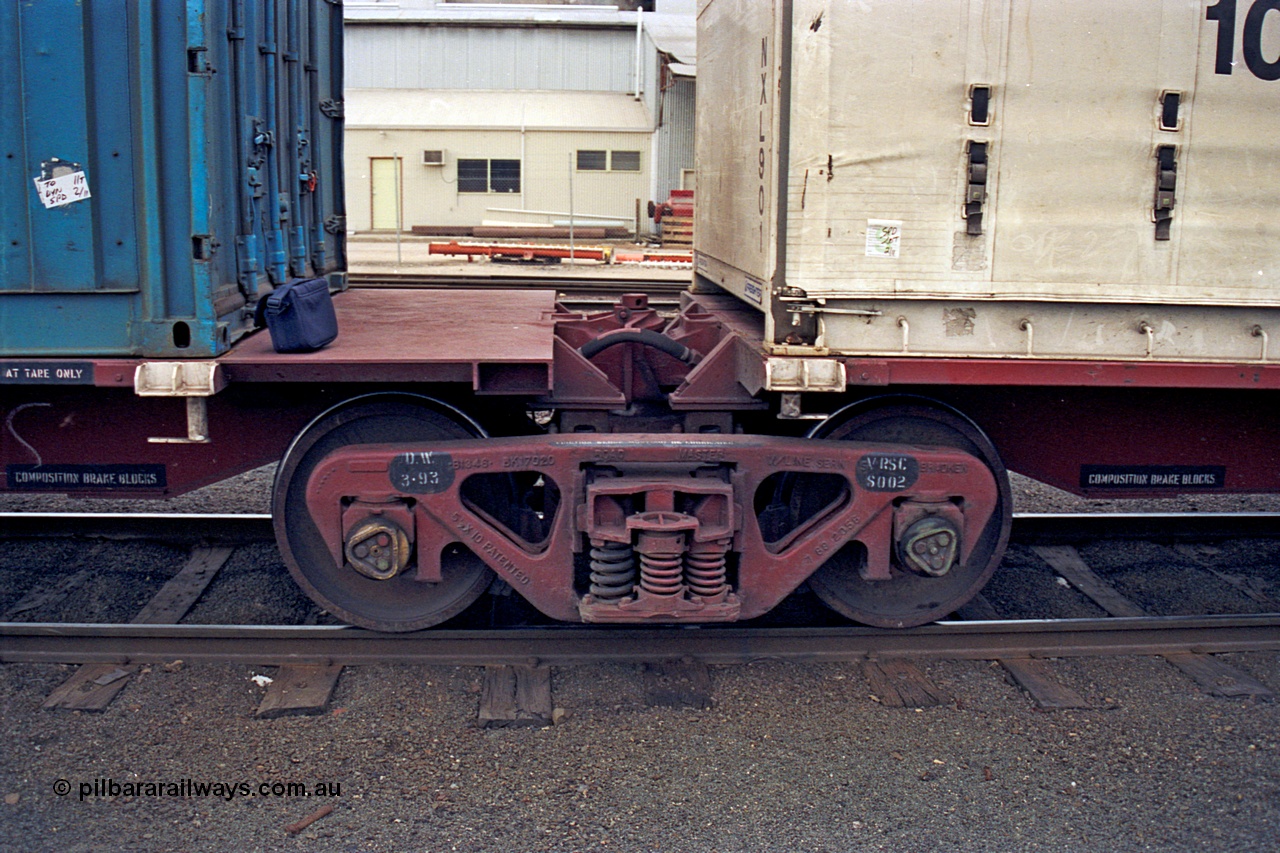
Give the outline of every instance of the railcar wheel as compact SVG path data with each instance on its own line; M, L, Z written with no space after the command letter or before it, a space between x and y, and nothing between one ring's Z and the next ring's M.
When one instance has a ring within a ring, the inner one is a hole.
M273 522L279 548L293 578L314 602L345 621L372 630L399 632L416 630L438 624L459 613L478 598L492 580L491 570L468 549L451 545L442 558L442 582L430 583L416 581L411 570L381 581L344 565L336 565L305 504L306 485L312 471L332 452L352 445L465 439L485 436L480 427L452 408L428 398L407 394L385 394L358 398L336 406L313 421L295 438L276 474L273 491Z
M968 602L985 585L1003 557L1011 527L1012 499L1007 471L991 442L973 422L949 406L924 398L902 396L865 401L845 408L822 423L810 433L810 437L831 440L866 441L953 447L981 459L997 481L999 499L993 516L983 530L968 561L939 577L931 577L894 566L892 580L867 580L860 575L862 548L848 545L819 568L808 580L811 589L831 608L853 620L878 627L897 628L918 626L942 618ZM802 503L815 498L801 494L792 497Z

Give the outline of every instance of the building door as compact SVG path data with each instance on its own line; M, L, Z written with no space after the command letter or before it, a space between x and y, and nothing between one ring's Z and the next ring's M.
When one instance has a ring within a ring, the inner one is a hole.
M373 230L398 230L402 225L401 209L402 205L401 159L397 158L372 158L371 163L371 201L372 219L371 226Z

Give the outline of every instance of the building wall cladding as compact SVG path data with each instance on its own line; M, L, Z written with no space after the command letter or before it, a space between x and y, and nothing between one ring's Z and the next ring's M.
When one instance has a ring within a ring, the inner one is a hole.
M350 229L387 230L386 199L375 224L373 194L386 191L387 159L398 155L403 161L399 191L399 225L474 226L490 222L544 224L566 221L571 209L579 226L610 220L631 227L650 199L662 200L681 183L681 169L692 168L692 81L673 77L665 93L659 83L660 56L651 38L641 40L639 102L633 101L637 86L637 42L635 26L469 25L397 21L373 23L348 20L346 35L346 85L348 89L347 180ZM547 92L566 92L561 117L539 126L519 120L505 126L415 127L416 121L389 123L377 128L352 126L354 89L423 90L452 102L456 110L473 110L467 93L545 96ZM520 160L520 192L508 192L509 182L485 193L458 190L458 160ZM642 134L634 121L620 121L610 110L580 109L572 93L611 93L647 113ZM604 151L605 168L577 169L576 151ZM446 151L443 165L423 166L423 150ZM374 186L374 159L382 159L382 190ZM658 128L659 109L666 110L668 127ZM545 214L511 213L514 208L549 212ZM652 223L644 216L640 228L652 232Z
M473 27L402 24L384 25L348 25L346 39L346 86L353 88L610 91L635 91L635 36L633 30L600 28L580 29L544 27Z
M654 145L655 153L654 178L656 201L664 201L673 189L693 189L693 185L683 186L683 173L693 169L696 93L696 86L693 77L673 76L663 85L659 100L659 124Z

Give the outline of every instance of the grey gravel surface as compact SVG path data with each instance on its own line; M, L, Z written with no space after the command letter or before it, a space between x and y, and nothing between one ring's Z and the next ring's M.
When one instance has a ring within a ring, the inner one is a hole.
M664 851L1273 851L1280 848L1280 706L1207 697L1161 658L1050 660L1054 677L1085 696L1090 708L1039 712L994 662L930 662L923 669L951 698L938 708L906 709L884 706L858 665L758 663L712 669L712 708L677 709L647 705L641 667L620 665L559 668L552 673L559 724L545 728L481 729L475 723L483 672L474 668L375 666L346 669L329 710L321 716L259 720L252 716L265 691L253 678L273 672L251 666L146 666L104 714L42 711L39 704L72 670L66 666L0 665L0 850L29 851ZM108 592L127 584L140 601L182 565L178 549L108 543L91 553L64 548L44 570L19 542L0 555L0 609L11 607L24 589L88 567L102 567L102 579L77 589L65 605L86 619L122 619ZM1245 609L1241 596L1185 552L1141 542L1124 555L1086 549L1085 558L1133 599L1162 612ZM317 615L286 579L273 548L239 548L192 614L191 621L301 621ZM1011 615L1098 616L1098 609L1058 582L1029 548L1014 547L987 592L998 608ZM269 469L176 501L174 511L265 511ZM1220 545L1214 565L1250 574L1264 590L1280 591L1280 554L1267 542ZM1112 511L1122 502L1085 502L1019 478L1017 509ZM1218 497L1141 504L1139 508L1278 509L1277 499ZM1272 688L1280 691L1280 653L1223 656ZM337 785L322 796L272 796L272 784ZM0 510L59 508L56 502L3 497ZM335 810L295 836L284 829L323 805ZM193 793L193 787L218 783L231 792Z

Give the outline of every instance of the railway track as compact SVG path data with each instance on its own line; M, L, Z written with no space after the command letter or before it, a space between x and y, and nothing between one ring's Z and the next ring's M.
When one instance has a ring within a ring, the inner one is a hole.
M764 659L818 662L911 658L990 660L1012 658L1200 654L1280 649L1280 613L1244 616L1171 617L943 622L904 631L853 627L801 628L597 628L573 626L471 631L431 630L410 634L382 634L345 626L238 626L31 623L0 623L0 662L158 664L178 658L188 662L247 663L265 665L406 663L462 666L489 665L560 666L605 663L651 663L688 658L709 664L739 664Z
M263 665L280 668L258 714L313 713L326 707L344 666L389 663L487 667L479 717L484 723L547 722L552 716L550 670L552 666L616 663L676 666L679 678L710 687L707 666L767 660L859 663L886 705L924 705L946 701L913 660L997 660L1041 709L1086 707L1086 699L1056 680L1047 659L1131 655L1161 656L1212 695L1274 699L1273 689L1214 656L1219 653L1280 650L1280 606L1263 591L1242 586L1266 612L1176 616L1148 614L1088 568L1075 545L1103 540L1157 540L1182 548L1210 540L1280 539L1280 514L1102 515L1015 515L1012 539L1057 571L1060 583L1074 587L1111 615L1107 618L1003 619L981 596L950 620L899 632L838 623L801 627L764 623L653 628L562 624L507 627L438 628L411 634L383 634L341 625L180 624L236 548L273 541L269 515L92 514L0 513L0 539L46 542L69 539L159 542L190 549L188 562L129 623L16 621L15 615L35 612L67 591L60 585L30 594L0 617L0 662L82 664L80 668L45 700L45 706L102 711L141 667L174 661ZM1233 576L1209 569L1219 580L1231 581Z
M1202 653L1280 649L1280 613L1197 617L1148 615L1122 606L1120 615L1101 619L1000 619L979 611L967 612L968 621L949 621L901 632L854 627L705 626L700 628L601 628L576 625L496 630L433 630L409 634L382 634L344 626L241 626L237 625L0 623L0 661L139 662L173 659L267 663L366 663L376 661L465 664L509 664L536 661L555 665L613 661L644 662L689 656L708 663L737 663L762 658L801 660L862 660L883 657L925 657L959 659L1031 658L1093 655ZM0 513L0 538L48 539L66 537L131 539L231 547L273 539L268 515L102 514ZM1049 550L1093 540L1146 539L1183 542L1235 538L1274 538L1280 536L1280 513L1218 514L1183 515L1137 514L1015 515L1013 542ZM1082 588L1090 583L1077 577L1071 581Z

